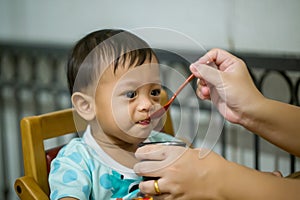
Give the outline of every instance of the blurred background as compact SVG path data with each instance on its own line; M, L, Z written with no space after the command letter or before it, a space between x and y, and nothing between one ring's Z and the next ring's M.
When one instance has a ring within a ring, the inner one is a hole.
M299 106L300 62L300 1L296 0L283 1L279 0L254 0L250 1L240 0L191 0L179 1L175 0L153 1L134 0L128 1L106 0L98 0L82 1L78 0L50 1L26 0L0 0L0 138L0 199L17 199L13 189L14 180L23 174L22 151L19 124L20 119L25 116L44 113L64 108L71 107L65 76L65 67L69 50L76 41L85 35L97 29L110 28L121 28L129 30L134 30L145 27L159 29L185 36L188 40L172 37L168 34L159 34L155 31L151 36L150 45L167 51L158 51L158 55L162 63L175 69L185 77L189 74L188 68L189 64L200 56L200 52L216 47L225 49L237 55L245 60L257 86L265 95L271 98ZM214 149L228 159L250 167L266 171L280 170L284 175L300 170L300 160L281 150L240 127L226 122L221 136ZM193 90L187 90L171 109L175 128L182 133L198 133L193 142L194 146L201 146L202 139L210 122L210 105L206 102L199 102L195 96ZM180 84L175 75L166 70L162 70L163 84L174 89ZM177 53L182 56L174 55L168 51Z

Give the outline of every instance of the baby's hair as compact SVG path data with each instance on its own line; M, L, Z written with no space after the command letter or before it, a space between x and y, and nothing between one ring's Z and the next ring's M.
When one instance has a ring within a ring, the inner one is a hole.
M147 61L151 61L154 56L156 58L155 53L146 42L132 33L124 30L116 29L103 29L90 33L78 41L75 45L68 60L67 69L67 74L69 90L71 94L74 92L84 89L91 85L95 79L99 78L99 74L109 66L114 66L114 73L118 67L125 65L129 67L141 65ZM80 72L80 78L79 75L79 70Z

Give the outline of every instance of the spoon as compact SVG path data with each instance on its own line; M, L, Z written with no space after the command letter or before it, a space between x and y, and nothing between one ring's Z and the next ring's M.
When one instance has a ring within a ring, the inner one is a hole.
M185 86L195 78L194 74L191 74L183 83L178 89L167 103L162 107L156 111L149 115L150 119L155 119L160 117L168 110L170 106L173 102L177 96L182 90Z

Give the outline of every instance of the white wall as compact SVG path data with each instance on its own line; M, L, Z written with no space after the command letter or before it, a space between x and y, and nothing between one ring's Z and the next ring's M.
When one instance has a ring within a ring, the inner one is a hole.
M278 0L212 0L208 1L200 0L155 0L151 1L139 0L122 1L112 0L91 0L87 1L77 0L53 0L49 1L31 0L0 0L0 40L14 40L32 42L72 43L92 30L106 28L120 28L131 29L141 27L156 27L172 29L183 33L194 39L208 49L212 47L219 47L234 50L274 53L300 53L300 0L290 0L286 1ZM160 47L168 48L191 49L190 45L178 40L173 40L168 37L162 37L157 33L155 40Z

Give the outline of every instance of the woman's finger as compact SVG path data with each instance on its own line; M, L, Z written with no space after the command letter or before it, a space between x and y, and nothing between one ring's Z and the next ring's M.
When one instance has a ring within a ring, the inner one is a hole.
M166 157L165 150L163 146L164 145L160 145L150 144L152 145L148 145L138 148L136 152L135 153L135 157L140 160L164 160Z
M142 193L152 195L162 195L169 192L169 191L165 190L168 188L163 186L167 185L164 183L164 179L159 179L157 180L152 180L141 182L139 185L139 189L140 189Z
M138 175L143 175L152 177L156 177L160 176L155 173L158 171L164 169L167 165L162 161L142 161L134 165L133 170L134 168L135 173L140 174Z
M138 159L142 161L134 165L134 171L139 174L144 175L151 173L152 175L157 171L162 170L170 165L179 159L184 153L188 148L176 146L167 146L159 144L155 144L157 145L149 145L142 147L137 150L135 154Z

